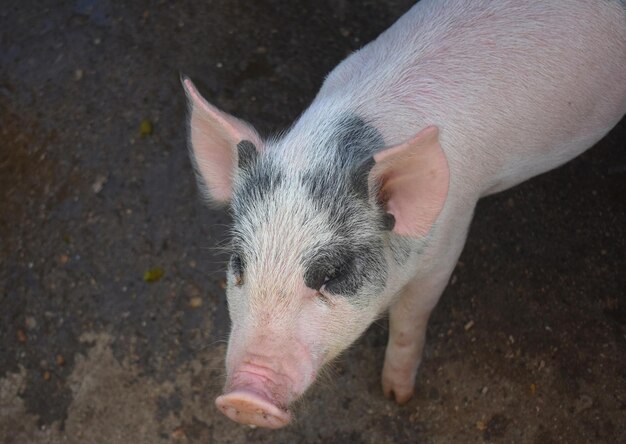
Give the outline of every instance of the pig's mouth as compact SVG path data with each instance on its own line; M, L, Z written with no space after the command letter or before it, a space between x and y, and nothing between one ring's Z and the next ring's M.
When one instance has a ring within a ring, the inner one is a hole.
M274 429L280 428L285 426L291 421L291 413L285 408L279 407L260 393L245 389L237 389L227 394L220 396L216 399L216 405L227 417L236 422L251 425Z
M251 368L247 365L245 370L240 370L234 373L227 384L226 393L215 400L216 406L230 419L239 423L274 429L286 426L291 420L291 414L286 406L298 395L291 390L285 389L292 386L291 381L287 377L273 373L265 367Z

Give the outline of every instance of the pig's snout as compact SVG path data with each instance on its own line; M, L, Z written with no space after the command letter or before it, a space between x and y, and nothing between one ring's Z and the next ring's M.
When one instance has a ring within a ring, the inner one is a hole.
M260 367L246 365L232 373L227 384L226 393L216 399L216 405L227 417L239 423L274 429L286 426L291 421L291 415L286 406L296 395L290 379L285 376L280 375L265 367Z
M220 396L216 399L216 405L227 417L236 422L249 425L253 425L268 428L275 429L283 427L290 422L291 416L288 411L277 406L262 395L248 390L235 390L227 394Z

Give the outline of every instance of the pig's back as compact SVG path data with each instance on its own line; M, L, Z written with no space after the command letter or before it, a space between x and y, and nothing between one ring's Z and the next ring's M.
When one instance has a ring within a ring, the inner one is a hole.
M623 2L603 0L515 1L452 0L422 0L376 40L344 61L329 76L316 100L319 105L353 109L381 130L387 145L405 141L426 125L438 125L441 130L441 141L451 167L451 191L456 187L474 191L478 196L502 190L559 165L579 154L598 140L617 123L626 110L626 14Z

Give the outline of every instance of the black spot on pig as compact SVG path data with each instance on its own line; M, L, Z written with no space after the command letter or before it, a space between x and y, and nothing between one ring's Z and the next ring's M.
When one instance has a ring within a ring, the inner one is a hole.
M322 166L325 171L314 171L303 175L302 180L304 185L309 188L311 196L315 199L322 202L328 202L339 193L348 193L359 198L368 199L368 175L375 163L372 156L385 145L382 136L378 130L356 115L347 115L337 120L331 127L326 148L329 154L329 162Z
M304 280L307 287L318 290L324 285L327 292L348 297L358 295L363 285L368 284L378 286L383 286L386 280L387 272L383 262L383 254L382 243L373 240L369 245L362 240L354 239L344 239L343 243L335 241L331 242L325 249L312 252L303 258ZM356 245L350 241L357 241Z
M333 250L317 254L313 257L306 259L304 281L308 288L319 290L324 284L326 290L332 294L336 294L348 296L353 296L357 294L363 282L364 277L362 273L359 273L357 262L354 252L340 247Z
M384 139L378 130L356 115L349 115L340 119L334 130L336 135L329 140L335 141L336 146L331 147L335 155L336 159L334 166L338 173L336 177L346 176L350 183L350 187L357 196L367 199L369 194L368 185L368 176L375 163L372 156L384 147Z
M390 213L385 213L382 218L383 229L387 231L391 231L395 227L395 223L396 221L394 215Z
M238 164L239 168L244 169L249 169L256 161L258 153L256 148L254 144L247 140L243 140L237 144L238 160Z
M374 159L370 156L354 170L351 174L352 183L352 187L357 195L357 196L362 198L368 201L369 195L369 174L375 163Z
M230 263L229 263L232 274L233 273L235 280L235 285L243 285L243 276L245 263L241 255L237 253L233 253L231 256Z
M334 128L335 135L329 140L337 142L334 150L338 158L337 166L342 169L344 168L353 169L359 165L366 159L384 147L384 141L382 136L376 128L366 123L363 119L356 115L347 115L344 117L340 118Z
M245 154L247 160L243 160L247 167L240 170L239 180L236 183L231 204L231 209L235 218L243 216L246 213L257 207L260 202L275 191L281 184L284 179L283 172L271 162L255 153L256 160L249 163L249 153ZM247 151L249 147L243 149ZM250 143L254 149L254 145Z

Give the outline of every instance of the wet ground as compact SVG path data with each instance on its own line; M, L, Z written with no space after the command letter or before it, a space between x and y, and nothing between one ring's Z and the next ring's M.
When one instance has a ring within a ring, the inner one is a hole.
M221 387L228 321L223 288L223 258L216 249L225 238L228 214L205 208L199 200L185 146L185 104L178 73L190 75L211 102L256 124L266 134L287 127L313 97L325 74L348 53L376 36L409 8L411 1L289 1L121 2L82 0L66 2L5 0L0 8L0 435L1 443L392 443L415 442L626 442L626 125L624 121L593 149L562 168L481 202L463 255L429 327L427 348L414 400L400 408L384 399L378 383L386 339L386 321L377 322L338 362L332 374L309 392L293 426L275 432L238 426L219 415L212 402Z

